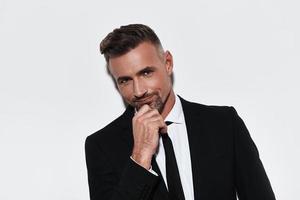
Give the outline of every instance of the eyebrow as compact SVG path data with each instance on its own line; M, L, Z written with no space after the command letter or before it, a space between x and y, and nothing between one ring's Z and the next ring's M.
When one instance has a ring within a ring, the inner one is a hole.
M151 71L155 71L155 67L153 66L146 66L146 67L138 72L137 71L137 75L141 75L146 72Z
M155 71L155 67L153 66L146 66L146 67L137 72L136 75L140 76L141 75L146 72L151 71ZM129 76L121 76L117 78L118 83L119 82L123 80L128 80L133 79Z

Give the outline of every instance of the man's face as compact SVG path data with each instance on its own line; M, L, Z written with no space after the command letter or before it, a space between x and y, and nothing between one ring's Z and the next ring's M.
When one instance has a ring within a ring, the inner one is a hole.
M115 58L111 58L108 63L110 72L115 80L119 91L124 100L138 110L145 104L148 104L151 108L156 109L161 113L172 89L171 77L173 65L172 55L168 52L161 52L152 44L148 42L143 42L127 53L121 56Z

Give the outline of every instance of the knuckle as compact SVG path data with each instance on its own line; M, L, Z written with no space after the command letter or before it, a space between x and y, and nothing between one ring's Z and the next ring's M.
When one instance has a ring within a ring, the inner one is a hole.
M149 123L145 120L141 121L141 123L146 127L148 124Z
M160 115L157 109L154 109L152 110L153 114L158 115Z
M151 107L147 104L145 104L141 107L144 109L145 109L145 111L149 110L150 108Z
M132 119L133 123L134 122L137 120L137 116L134 116Z
M134 120L138 123L142 123L143 122L142 117L138 117Z
M150 113L152 116L156 116L157 112L156 114L155 110L151 110Z

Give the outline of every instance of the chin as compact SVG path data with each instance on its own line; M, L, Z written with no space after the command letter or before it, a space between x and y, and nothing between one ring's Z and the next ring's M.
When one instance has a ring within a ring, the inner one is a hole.
M148 103L140 104L130 103L130 105L134 107L137 111L144 105L146 104L149 105L150 108L153 109L157 109L159 113L162 113L164 107L164 103L160 100L162 99L155 99L157 100Z
M156 101L158 102L153 102L152 105L150 105L151 108L156 109L160 112L158 113L162 113L164 105L162 101Z

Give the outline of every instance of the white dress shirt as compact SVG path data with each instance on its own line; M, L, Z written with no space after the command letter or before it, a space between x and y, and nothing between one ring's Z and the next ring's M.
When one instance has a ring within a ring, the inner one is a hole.
M181 102L178 96L176 94L175 103L169 114L167 116L165 120L173 123L168 126L168 134L172 142L177 163L184 194L186 200L194 200L193 178L192 173L190 153L189 144L186 126L184 115ZM160 138L159 142L159 146L156 155L156 161L158 165L162 175L167 187L166 171L165 162L165 153L162 138Z

